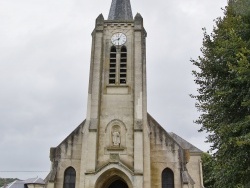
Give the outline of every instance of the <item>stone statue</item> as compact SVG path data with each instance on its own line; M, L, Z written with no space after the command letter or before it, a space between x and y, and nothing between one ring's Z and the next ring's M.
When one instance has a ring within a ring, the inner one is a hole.
M116 130L114 130L113 134L112 132L113 140L113 145L115 146L119 146L120 144L120 133Z

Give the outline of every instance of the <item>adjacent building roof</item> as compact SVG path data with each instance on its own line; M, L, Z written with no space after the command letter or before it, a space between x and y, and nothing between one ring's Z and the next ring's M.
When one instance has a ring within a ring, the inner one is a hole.
M112 0L112 2L108 18L108 20L133 20L132 10L131 7L130 0Z
M36 177L38 178L32 178L25 180L15 180L14 182L10 183L8 185L1 187L4 188L25 188L25 185L30 184L36 184L45 185L45 183L43 179Z
M25 184L45 184L44 180L38 177L34 178L30 178L26 180L24 180Z

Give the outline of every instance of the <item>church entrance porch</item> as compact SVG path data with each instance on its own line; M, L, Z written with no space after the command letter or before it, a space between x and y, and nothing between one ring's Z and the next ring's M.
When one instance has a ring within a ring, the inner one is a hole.
M110 188L128 188L128 185L124 182L120 180L117 180L113 182L107 187Z
M114 176L109 179L105 181L106 180L102 180L105 182L102 183L101 188L129 188L128 184L120 177L118 176Z
M132 188L132 186L129 186L125 180L119 176L115 175L114 176L108 177L106 175L106 178L104 177L100 179L99 177L99 181L100 180L96 187L97 188Z
M95 188L132 188L133 186L130 178L125 173L120 170L116 168L111 168L100 174L95 184Z

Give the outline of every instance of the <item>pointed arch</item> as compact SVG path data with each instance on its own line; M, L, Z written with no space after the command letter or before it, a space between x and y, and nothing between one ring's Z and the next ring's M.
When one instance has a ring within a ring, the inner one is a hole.
M64 175L64 179L63 188L75 188L76 178L76 172L74 168L73 167L69 167L65 170Z
M114 164L112 164L111 167L106 167L110 169L105 170L104 168L103 172L100 172L100 175L95 184L95 188L112 188L116 183L127 188L131 188L133 187L131 179L132 178L131 174L128 173L123 170L122 169L120 166L118 168L114 167ZM121 169L118 169L119 168Z
M162 188L174 188L174 174L172 170L168 168L165 168L162 172Z

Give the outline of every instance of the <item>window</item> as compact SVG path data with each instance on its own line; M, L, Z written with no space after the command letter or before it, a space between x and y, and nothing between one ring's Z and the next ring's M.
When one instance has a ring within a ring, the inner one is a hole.
M120 84L126 84L127 70L127 50L125 46L124 45L121 49L120 65Z
M110 60L109 75L109 84L115 84L116 78L116 54L117 56L116 52L116 48L113 46L112 45L110 52Z
M74 168L72 167L70 167L66 169L64 175L64 184L63 188L75 188L76 176L76 172Z
M126 84L127 82L127 48L124 46L123 45L120 49L116 49L115 45L114 47L113 45L110 50L110 57L109 76L109 84L116 84L116 80L119 84Z
M167 168L163 170L162 175L162 188L174 188L174 175L172 170L168 168Z

